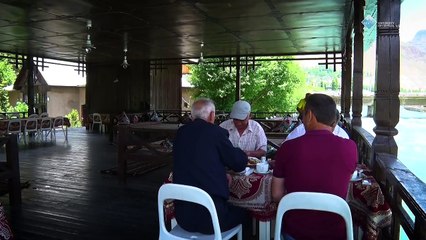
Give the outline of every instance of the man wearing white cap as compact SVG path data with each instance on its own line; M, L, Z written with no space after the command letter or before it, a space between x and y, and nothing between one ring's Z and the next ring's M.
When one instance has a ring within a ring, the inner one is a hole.
M246 101L238 100L240 101L235 102L232 108L230 115L230 119L225 121L220 124L221 127L227 129L229 133L229 139L232 143L234 147L238 147L244 151L249 157L255 157L259 158L266 155L267 145L267 139L265 133L263 129L259 123L255 121L250 119L251 105Z

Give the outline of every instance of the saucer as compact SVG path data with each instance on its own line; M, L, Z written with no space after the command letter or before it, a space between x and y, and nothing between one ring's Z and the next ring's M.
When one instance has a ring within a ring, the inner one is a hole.
M272 171L273 170L269 170L266 172L259 172L255 169L254 168L254 173L261 174L265 175L271 173Z
M363 179L363 175L361 174L360 174L355 178L351 178L350 181L353 182L358 181Z

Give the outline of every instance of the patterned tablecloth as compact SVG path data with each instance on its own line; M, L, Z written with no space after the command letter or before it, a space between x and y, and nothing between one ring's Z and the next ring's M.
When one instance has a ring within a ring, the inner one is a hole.
M254 218L260 221L269 221L274 219L276 214L277 204L272 202L271 188L272 178L272 174L270 173L265 175L254 173L248 176L236 174L232 174L232 182L230 186L230 197L229 201L233 204L248 209ZM170 219L174 218L174 207L172 202L165 204L166 219ZM171 183L173 180L173 173L171 172L165 183Z
M272 183L272 173L266 174L258 174L254 173L248 176L236 174L232 174L232 181L230 187L230 198L229 200L232 204L248 209L254 218L260 221L269 221L274 219L276 214L277 204L272 201L271 185Z
M363 240L373 240L378 238L381 230L386 227L390 226L392 219L392 213L389 205L385 200L384 196L378 183L371 175L371 170L364 165L358 165L357 169L362 171L362 177L360 180L351 182L348 189L347 201L351 209L353 221L356 225L360 226L364 233L363 236Z

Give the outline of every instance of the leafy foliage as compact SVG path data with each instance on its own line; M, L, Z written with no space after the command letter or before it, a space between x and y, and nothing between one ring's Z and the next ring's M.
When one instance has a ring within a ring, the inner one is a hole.
M25 102L17 101L16 105L14 106L16 107L10 106L8 107L7 112L28 112L28 106Z
M322 88L322 91L327 89L338 90L340 89L341 74L341 70L334 71L333 69L329 68L327 69L323 66L317 66L319 67L309 68L307 71L307 83L310 85Z
M272 61L260 61L256 63L260 64L253 70L241 71L240 78L242 99L246 100L251 103L252 111L295 111L295 107L299 99L303 97L305 93L297 90L305 87L305 77L304 73L298 64L292 61L273 61L275 58L268 58ZM190 81L197 90L194 95L195 98L200 97L208 97L215 101L217 110L230 110L235 100L235 89L236 69L233 67L231 72L228 67L224 69L212 63L207 62L202 64L191 66L192 75Z
M10 105L7 92L4 88L12 84L16 78L16 74L12 66L12 65L7 62L7 59L3 59L1 60L0 61L0 111L5 112L9 110L7 109L11 106Z
M79 114L77 110L76 109L72 109L70 113L65 116L69 119L71 126L72 127L80 127L82 126L81 123L79 116Z

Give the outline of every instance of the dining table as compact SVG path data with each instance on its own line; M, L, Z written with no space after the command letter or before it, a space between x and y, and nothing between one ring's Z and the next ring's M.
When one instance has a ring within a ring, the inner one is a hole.
M258 234L259 240L264 239L271 239L271 223L275 218L277 207L277 203L273 202L271 189L272 185L272 171L270 170L265 173L257 173L254 169L253 173L249 174L231 173L232 179L229 187L230 191L230 195L229 202L237 206L247 209L254 221L259 223L259 232ZM253 235L255 234L254 227L253 228Z
M362 240L374 240L379 239L381 231L390 225L392 220L392 213L389 204L385 201L383 192L381 190L379 185L375 179L371 174L371 170L363 164L357 164L357 171L361 173L358 178L351 180L348 184L348 191L346 200L351 210L353 220L354 224L362 230ZM271 223L275 220L277 208L277 203L273 202L272 197L272 182L273 174L271 170L266 173L258 173L254 171L250 174L245 174L230 172L232 180L229 186L230 193L229 202L233 204L247 209L253 219L259 222L259 240L267 240L271 239ZM174 219L174 207L172 201L165 205L166 218L170 220ZM172 172L164 183L169 183L173 182L173 174Z
M171 149L172 145L171 141L175 136L179 128L183 124L172 124L157 122L138 122L140 123L126 124L117 124L117 143L118 147L117 160L117 172L120 181L126 181L128 159L137 151L143 149L147 149L154 155L158 156L171 154ZM155 144L159 142L162 144Z
M392 221L392 212L389 204L386 200L378 182L376 180L372 175L372 171L364 164L358 164L356 169L360 174L358 178L351 180L348 188L347 201L351 210L354 225L362 229L362 240L375 240L380 238L381 231L385 228L390 226Z

